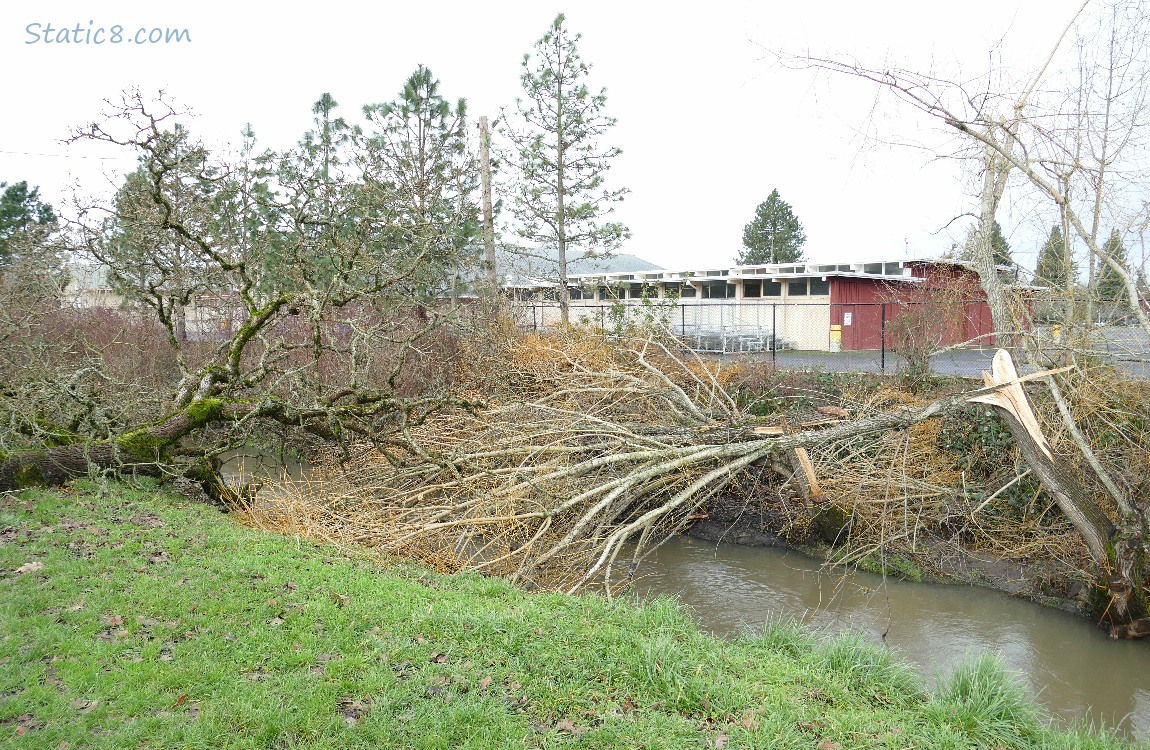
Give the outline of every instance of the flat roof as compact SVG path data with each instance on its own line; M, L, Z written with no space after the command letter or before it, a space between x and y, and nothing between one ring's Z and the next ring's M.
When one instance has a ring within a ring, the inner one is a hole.
M568 277L572 283L648 283L753 280L786 280L790 279L839 277L876 279L894 281L919 281L911 275L909 270L913 264L925 262L949 262L925 260L901 260L867 261L848 263L796 262L773 264L730 265L718 267L698 267L675 270L572 274Z
M920 265L941 265L971 268L965 261L945 257L941 258L906 258L882 260L869 260L839 263L799 261L789 263L700 266L667 270L658 268L574 273L568 275L569 285L578 286L632 284L689 283L749 280L766 280L781 281L806 278L847 278L912 283L920 283L924 280L912 275L911 268ZM535 274L521 276L520 283L507 285L522 288L546 288L558 286L555 277Z

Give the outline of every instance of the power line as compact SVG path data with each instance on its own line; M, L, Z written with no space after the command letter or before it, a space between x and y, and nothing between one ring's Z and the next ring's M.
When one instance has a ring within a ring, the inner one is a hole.
M0 154L60 158L88 159L97 160L135 160L135 157L129 156L111 156L107 157L82 155L78 154L58 154L0 150Z

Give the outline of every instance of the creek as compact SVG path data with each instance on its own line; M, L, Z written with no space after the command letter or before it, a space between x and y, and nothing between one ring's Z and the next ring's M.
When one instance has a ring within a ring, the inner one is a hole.
M669 540L640 566L635 590L640 596L677 595L689 608L703 629L723 637L760 629L768 622L797 621L808 629L828 637L851 630L894 649L933 687L937 678L948 678L966 655L986 651L997 654L1008 669L1021 674L1033 697L1055 717L1065 722L1084 720L1118 729L1125 737L1138 740L1150 739L1150 643L1138 641L1110 641L1104 631L1079 617L982 588L905 582L872 574L820 569L820 562L797 552L771 548L718 544L682 536Z

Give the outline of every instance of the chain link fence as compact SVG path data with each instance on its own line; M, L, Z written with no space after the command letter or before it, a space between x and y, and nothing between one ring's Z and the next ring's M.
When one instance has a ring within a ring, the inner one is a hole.
M816 369L829 372L903 373L916 368L932 374L976 377L989 368L996 348L993 336L978 333L991 330L985 305L977 300L953 302L945 310L930 302L768 303L757 301L674 302L667 300L641 300L634 302L602 303L574 302L569 310L572 323L595 326L609 335L624 336L637 327L654 324L668 329L689 349L701 353L769 362L782 369ZM1127 319L1074 327L1044 324L1020 332L1050 361L1057 361L1061 353L1070 351L1118 366L1136 377L1150 378L1150 335ZM516 305L519 325L526 330L545 331L556 327L561 319L557 302L523 302Z

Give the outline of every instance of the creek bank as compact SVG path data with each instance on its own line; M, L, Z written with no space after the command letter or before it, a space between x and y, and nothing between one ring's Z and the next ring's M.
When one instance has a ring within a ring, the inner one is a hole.
M8 605L0 610L0 654L6 668L0 732L36 747L86 746L95 735L108 746L216 746L222 736L237 748L363 746L514 748L569 745L609 748L644 746L808 749L812 747L1059 747L1121 750L1126 745L1114 734L1054 728L1005 671L986 659L972 662L932 693L889 650L846 637L824 644L793 627L775 627L753 638L725 641L701 634L685 608L667 597L641 605L595 596L529 595L501 580L470 574L446 576L359 550L246 529L209 507L141 485L136 488L80 482L61 492L0 493L0 575Z
M1082 580L1082 571L1071 564L1058 560L994 556L924 531L919 536L913 554L902 552L880 559L873 553L862 558L853 567L902 579L932 583L981 586L1057 609L1087 617L1091 606L1089 585ZM708 542L794 550L824 562L833 560L851 535L850 516L834 508L812 513L795 494L788 497L783 490L768 502L727 494L717 497L706 509L706 516L697 520L683 532L687 536ZM800 524L795 523L798 517L806 519ZM854 539L855 544L868 541Z

